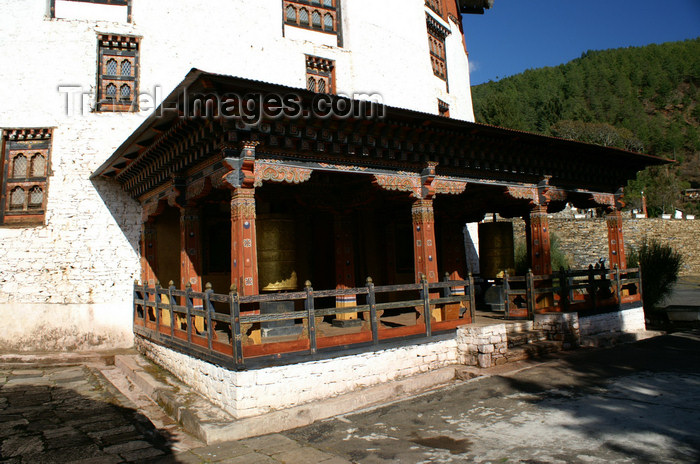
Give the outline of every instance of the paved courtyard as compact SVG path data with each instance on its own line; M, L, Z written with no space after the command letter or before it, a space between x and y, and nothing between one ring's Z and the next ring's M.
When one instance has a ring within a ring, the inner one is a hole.
M493 376L471 381L403 402L361 413L340 417L289 432L287 436L358 463L478 462L487 463L618 463L656 462L661 463L699 463L700 457L700 332L675 334L606 350L576 352L519 372L493 372Z
M44 463L75 462L100 464L126 462L187 463L221 462L232 463L365 463L472 462L573 463L700 462L700 331L669 335L611 349L568 353L544 362L501 367L487 371L489 376L458 383L422 396L354 414L350 414L285 433L208 446L184 434L178 426L153 414L153 408L124 396L105 379L110 368L89 363L70 365L0 365L0 463Z

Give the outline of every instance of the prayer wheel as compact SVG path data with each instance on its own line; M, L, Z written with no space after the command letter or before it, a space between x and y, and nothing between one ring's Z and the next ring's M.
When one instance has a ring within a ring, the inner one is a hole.
M503 276L502 272L507 270L510 274L514 273L515 262L514 257L514 249L513 226L511 222L491 222L479 224L478 232L479 238L479 260L482 278L492 279Z
M293 216L281 214L259 214L256 220L259 286L261 291L266 292L292 291L297 289L295 226Z

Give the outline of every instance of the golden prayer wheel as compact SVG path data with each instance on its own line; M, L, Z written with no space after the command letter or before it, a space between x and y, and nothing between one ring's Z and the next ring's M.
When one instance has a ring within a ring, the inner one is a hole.
M268 292L297 290L296 255L295 228L293 216L280 214L259 214L256 220L259 286L261 291Z
M512 275L515 271L513 226L511 222L490 222L479 224L478 232L479 238L479 258L481 273L481 277L489 279L493 279L497 277L502 277L502 272L507 270Z

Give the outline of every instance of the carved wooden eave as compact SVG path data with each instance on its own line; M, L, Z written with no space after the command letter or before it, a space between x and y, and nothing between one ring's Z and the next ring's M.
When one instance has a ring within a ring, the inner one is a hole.
M417 198L438 194L463 192L467 184L500 185L511 188L533 188L551 202L562 202L569 192L580 192L571 198L584 198L584 193L614 194L643 168L667 162L657 157L452 119L392 107L379 107L384 117L342 119L335 117L263 118L248 125L238 118L215 115L203 116L187 109L194 94L225 94L297 95L307 110L315 95L309 91L238 78L208 73L193 69L186 78L93 175L115 179L130 196L143 200L151 197L173 178L185 179L185 196L201 187L190 187L191 183L204 183L214 189L227 187L222 177L232 170L224 162L225 158L241 158L245 144L255 143L255 159L263 162L250 179L251 186L276 181L304 182L311 174L308 170L325 170L373 174L377 183L410 191ZM426 184L424 169L429 165L434 166L433 180ZM547 188L542 190L541 179L548 179ZM402 173L403 179L389 179ZM344 98L332 95L334 101Z

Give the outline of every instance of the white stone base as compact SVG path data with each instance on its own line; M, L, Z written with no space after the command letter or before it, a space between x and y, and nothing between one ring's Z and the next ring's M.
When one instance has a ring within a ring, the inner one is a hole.
M637 307L620 311L590 316L579 318L579 329L582 337L593 335L618 332L623 333L632 333L646 330L646 326L643 307Z
M106 350L132 347L134 338L132 328L132 307L130 302L113 304L34 304L16 303L0 304L0 318L3 322L3 329L0 333L0 349L10 351L69 351Z
M334 397L363 388L457 364L457 342L452 339L323 360L237 372L195 358L137 337L137 347L149 358L169 371L192 388L236 418L250 417L297 406L315 401Z

